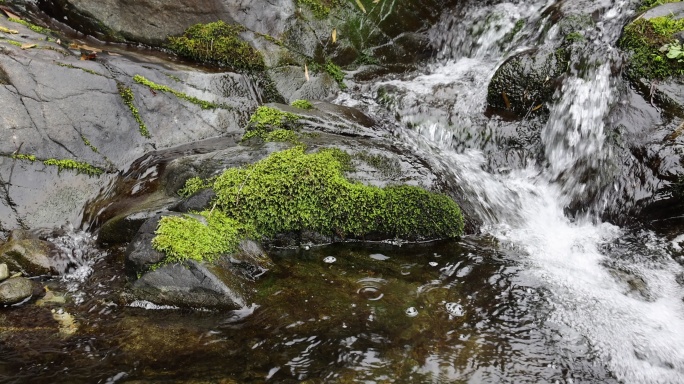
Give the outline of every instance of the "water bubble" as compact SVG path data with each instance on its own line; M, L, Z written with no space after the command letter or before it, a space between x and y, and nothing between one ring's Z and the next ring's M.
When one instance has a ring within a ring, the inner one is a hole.
M418 310L414 307L408 307L405 312L407 316L412 317L414 317L418 315Z
M433 267L435 267L439 264L436 262L429 262L428 264Z
M460 304L454 302L450 302L445 304L445 306L448 313L453 316L463 316L464 313L463 308Z
M336 258L332 256L328 256L323 259L323 261L326 263L332 263L336 262Z

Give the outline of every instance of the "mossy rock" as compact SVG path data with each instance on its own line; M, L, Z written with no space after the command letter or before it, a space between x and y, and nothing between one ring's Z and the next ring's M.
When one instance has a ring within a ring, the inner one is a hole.
M558 49L554 51L529 50L515 55L502 64L496 72L489 84L487 98L488 106L498 112L519 117L523 117L535 115L547 115L549 111L547 105L551 100L554 93L561 83L562 77L567 71L569 60L569 51L565 49Z
M221 21L204 24L197 24L187 29L182 36L168 38L168 48L179 55L199 62L237 70L261 70L265 68L262 55L238 35L245 30L244 26L237 25L231 25Z
M618 44L623 49L631 54L626 70L626 74L632 81L674 79L684 79L684 57L669 57L671 46L678 43L681 47L684 42L678 40L678 34L684 33L684 3L678 2L657 7L647 12L625 27ZM667 8L667 12L661 12L662 8Z
M300 145L274 154L248 167L229 169L213 181L212 187L217 196L212 209L192 216L162 218L153 241L154 248L165 253L168 261L197 260L211 260L234 251L241 240L247 237L270 239L284 233L301 233L310 231L341 240L349 238L362 239L391 239L420 240L459 237L463 232L463 217L457 204L447 196L430 192L422 188L404 185L379 188L349 181L343 176L343 169L349 166L350 156L340 150L326 149L307 154Z

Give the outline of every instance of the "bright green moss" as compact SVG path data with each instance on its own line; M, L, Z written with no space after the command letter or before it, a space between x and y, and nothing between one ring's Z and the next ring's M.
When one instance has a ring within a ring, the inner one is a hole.
M152 244L155 249L167 255L163 263L181 262L186 260L211 261L223 254L235 251L240 242L251 234L251 229L220 211L215 210L202 212L198 215L187 215L183 217L173 216L168 216L161 219Z
M22 45L22 43L14 40L4 38L0 38L0 41L5 42L12 45L19 47L23 46Z
M57 62L55 62L56 65L67 68L80 70L90 74L104 77L108 77L107 76L90 69L80 67L69 64Z
M63 170L70 170L85 174L91 176L98 176L102 174L103 170L86 163L77 161L70 159L50 159L42 161L46 165L57 166L60 173Z
M338 159L340 153L334 150L325 150L306 155L300 146L274 154L248 168L228 170L218 177L213 187L217 194L217 207L243 222L253 226L259 234L268 237L281 233L309 230L342 237L363 237L378 233L385 236L409 239L455 237L461 234L463 227L463 220L458 206L446 196L428 192L420 188L408 186L394 187L384 189L350 182L343 175L343 165Z
M458 205L447 196L429 192L421 188L410 186L380 188L351 182L343 176L344 162L350 162L349 155L337 149L325 149L316 153L306 154L301 146L272 154L273 155L245 168L228 169L214 181L213 188L217 195L212 210L199 213L200 217L168 217L161 220L152 244L158 250L167 254L166 263L185 260L212 260L219 255L233 251L244 237L272 237L279 234L308 230L341 238L353 237L398 238L412 240L458 237L463 232L463 218ZM202 183L196 179L190 179L184 189L189 191Z
M16 23L23 25L28 28L35 32L43 34L51 34L52 30L33 24L24 20L13 18L8 18L8 21Z
M643 78L650 80L662 79L677 76L684 76L684 64L666 56L667 49L662 49L675 41L674 34L680 31L684 31L684 19L674 20L669 17L659 17L648 20L639 19L625 27L623 35L619 43L622 48L633 53L627 68L627 75L635 79Z
M203 109L214 109L220 107L220 105L194 97L173 89L167 86L158 84L151 81L140 75L135 75L133 78L134 81L138 83L146 86L153 90L163 92L167 92L172 94L181 99L183 99L199 106Z
M342 90L347 88L344 82L344 74L339 66L333 63L332 61L328 60L325 65L324 69L338 84Z
M333 2L331 0L326 2L330 4L323 3L325 2L321 0L295 0L300 7L303 6L311 10L313 14L316 18L323 19L328 17L331 11L331 6Z
M282 111L273 107L261 106L250 116L248 131L243 135L242 142L258 136L265 141L288 141L297 135L292 130L300 117L299 115ZM289 131L289 134L283 131Z
M294 100L290 105L297 108L307 110L313 109L313 105L310 101L303 99L297 99L299 100Z
M12 157L13 159L24 160L32 162L35 162L37 159L35 155L21 154L13 154Z
M234 69L249 70L261 70L265 68L262 55L239 37L239 33L245 31L244 27L237 25L230 25L221 21L205 24L197 24L187 29L183 36L168 38L168 47L177 54L200 62Z
M179 196L184 197L188 197L203 189L211 187L211 181L206 181L198 177L194 177L187 180L183 188L177 192Z
M265 134L263 138L265 142L289 142L295 144L300 143L298 135L294 131L287 129L276 129L272 131Z
M128 107L137 123L139 124L139 131L142 136L149 138L150 134L138 111L133 102L135 98L133 92L130 88L123 85L119 83L117 86L119 93L122 98L124 102Z

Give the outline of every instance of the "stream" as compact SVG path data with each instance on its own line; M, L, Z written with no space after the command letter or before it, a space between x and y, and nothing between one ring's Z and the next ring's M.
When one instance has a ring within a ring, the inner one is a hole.
M608 218L627 215L639 191L636 172L620 168L631 157L610 138L620 120L615 115L629 93L617 70L623 58L614 46L637 4L626 0L569 0L562 2L532 0L504 2L470 2L463 9L447 11L429 33L440 54L418 71L360 84L339 95L335 102L365 110L371 116L385 116L394 137L423 158L467 198L467 211L478 219L478 232L458 240L419 244L351 243L296 249L274 249L270 255L277 266L258 281L256 299L241 310L229 312L187 311L134 301L122 304L117 295L125 285L122 249L99 250L91 233L68 227L50 236L58 246L64 276L50 284L73 298L63 309L74 315L80 331L68 339L54 335L54 320L38 307L22 306L0 313L0 323L33 316L33 327L19 331L0 346L0 383L232 382L497 383L683 383L684 379L684 290L680 282L684 268L674 260L682 248L655 231ZM594 23L583 32L587 41L571 60L584 63L565 78L551 106L548 121L538 124L538 141L507 147L507 139L521 129L522 122L485 116L487 85L498 67L509 57L532 47L553 46L557 32L547 12L555 7L593 16ZM393 98L388 111L373 98L380 91L389 89ZM500 43L522 18L526 25L511 41Z

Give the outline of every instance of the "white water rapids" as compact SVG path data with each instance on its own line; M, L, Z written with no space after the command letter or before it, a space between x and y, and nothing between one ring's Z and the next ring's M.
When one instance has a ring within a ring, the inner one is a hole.
M561 6L565 12L573 11L595 15L595 25L585 31L587 42L582 55L588 64L582 74L573 73L564 80L558 99L550 107L550 118L540 133L544 156L543 162L511 170L488 170L484 153L478 148L462 148L457 132L469 131L473 135L491 129L489 120L481 118L486 102L487 84L500 64L510 55L525 49L530 42L538 41L546 22L540 15L556 4L552 1L531 1L490 5L476 4L452 17L447 15L442 25L433 31L433 39L444 48L438 60L421 74L382 83L400 89L402 97L395 109L403 124L413 127L402 132L403 140L416 149L436 153L436 162L450 170L484 224L480 230L496 237L504 247L516 248L524 252L524 268L548 290L553 311L547 323L560 327L564 344L585 343L614 377L623 383L684 383L684 291L675 278L683 270L667 253L667 242L648 232L633 233L597 219L595 213L569 218L564 211L575 200L592 191L612 193L610 174L612 152L606 141L607 122L611 108L617 100L616 79L610 63L619 56L614 47L622 27L629 19L635 2L567 0ZM521 18L529 23L521 37L504 47L497 43ZM603 207L602 194L597 194L587 212L597 212ZM553 42L554 26L550 26L542 44ZM454 94L438 99L444 89L452 90ZM619 241L629 244L625 247L612 246ZM588 179L581 177L592 170L594 176ZM570 371L566 381L572 382Z

